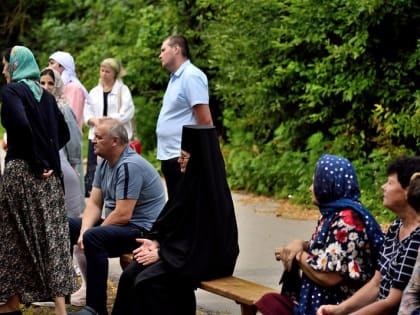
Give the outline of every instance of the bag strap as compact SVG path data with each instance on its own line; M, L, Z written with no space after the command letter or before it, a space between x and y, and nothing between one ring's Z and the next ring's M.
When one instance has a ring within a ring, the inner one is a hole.
M117 104L117 111L119 114L120 110L122 101L122 90L123 84L121 84L119 89L118 92L117 99L118 97ZM133 116L132 122L133 136L134 139L137 139L136 132L136 126L135 121Z
M119 88L118 94L117 96L118 98L117 103L118 101L117 106L117 110L118 114L120 111L122 100L122 83Z

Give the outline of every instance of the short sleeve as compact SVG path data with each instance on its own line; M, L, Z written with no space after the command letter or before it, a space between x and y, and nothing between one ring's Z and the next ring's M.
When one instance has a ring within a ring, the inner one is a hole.
M209 104L208 83L205 74L200 72L195 71L188 74L188 78L184 80L185 87L184 85L186 97L191 107L193 107L198 104Z
M315 270L325 272L339 272L343 277L355 280L366 280L365 278L373 274L373 270L366 271L371 258L368 239L363 222L357 212L349 209L340 211L331 222L324 244L311 249L310 255L307 261L310 266Z
M138 199L143 185L143 176L139 176L142 172L139 168L139 166L134 163L126 162L119 165L117 174L116 185L116 200Z
M105 166L106 161L101 159L96 168L95 171L94 180L93 178L92 186L97 188L102 189L101 185L102 181L102 177L103 170Z

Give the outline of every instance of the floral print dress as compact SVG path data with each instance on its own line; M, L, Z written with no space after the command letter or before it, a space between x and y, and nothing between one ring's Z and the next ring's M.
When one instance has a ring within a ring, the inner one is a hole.
M323 272L338 272L343 277L344 281L337 285L332 287L322 287L312 281L303 274L303 278L299 301L305 301L294 308L294 314L304 315L315 314L317 309L324 304L337 304L352 295L356 290L362 286L373 276L377 262L372 254L366 229L359 213L350 209L338 211L330 222L325 240L322 244L316 241L323 226L326 223L326 219L323 215L319 220L316 230L311 239L309 250L310 256L306 262L315 270Z

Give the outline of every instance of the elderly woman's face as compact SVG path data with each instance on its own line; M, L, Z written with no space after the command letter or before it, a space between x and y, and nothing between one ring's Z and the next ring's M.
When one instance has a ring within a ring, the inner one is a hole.
M7 83L11 83L11 76L9 66L9 61L8 63L4 57L2 59L3 68L2 73L5 78Z
M397 174L393 174L389 176L388 175L388 179L386 183L382 185L383 193L383 205L387 208L395 212L398 212L398 210L403 208L407 205L406 194L406 190L403 188L398 180Z
M189 159L191 156L191 154L186 151L182 150L181 151L181 155L178 159L178 160L179 165L180 163L181 173L185 173L186 169Z
M52 77L48 74L44 74L46 75L41 76L40 81L40 85L46 90L52 94L54 91L54 81Z
M313 181L309 188L309 190L311 193L312 199L312 203L316 205L319 205L319 203L315 195L314 190L314 184Z

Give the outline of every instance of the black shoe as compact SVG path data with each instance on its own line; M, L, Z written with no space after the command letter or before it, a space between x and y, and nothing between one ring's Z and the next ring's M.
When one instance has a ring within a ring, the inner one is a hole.
M98 315L98 313L92 308L88 306L84 306L82 309L76 312L71 312L67 314L69 315Z
M19 310L15 311L3 313L0 313L0 314L5 315L22 315L22 312Z

